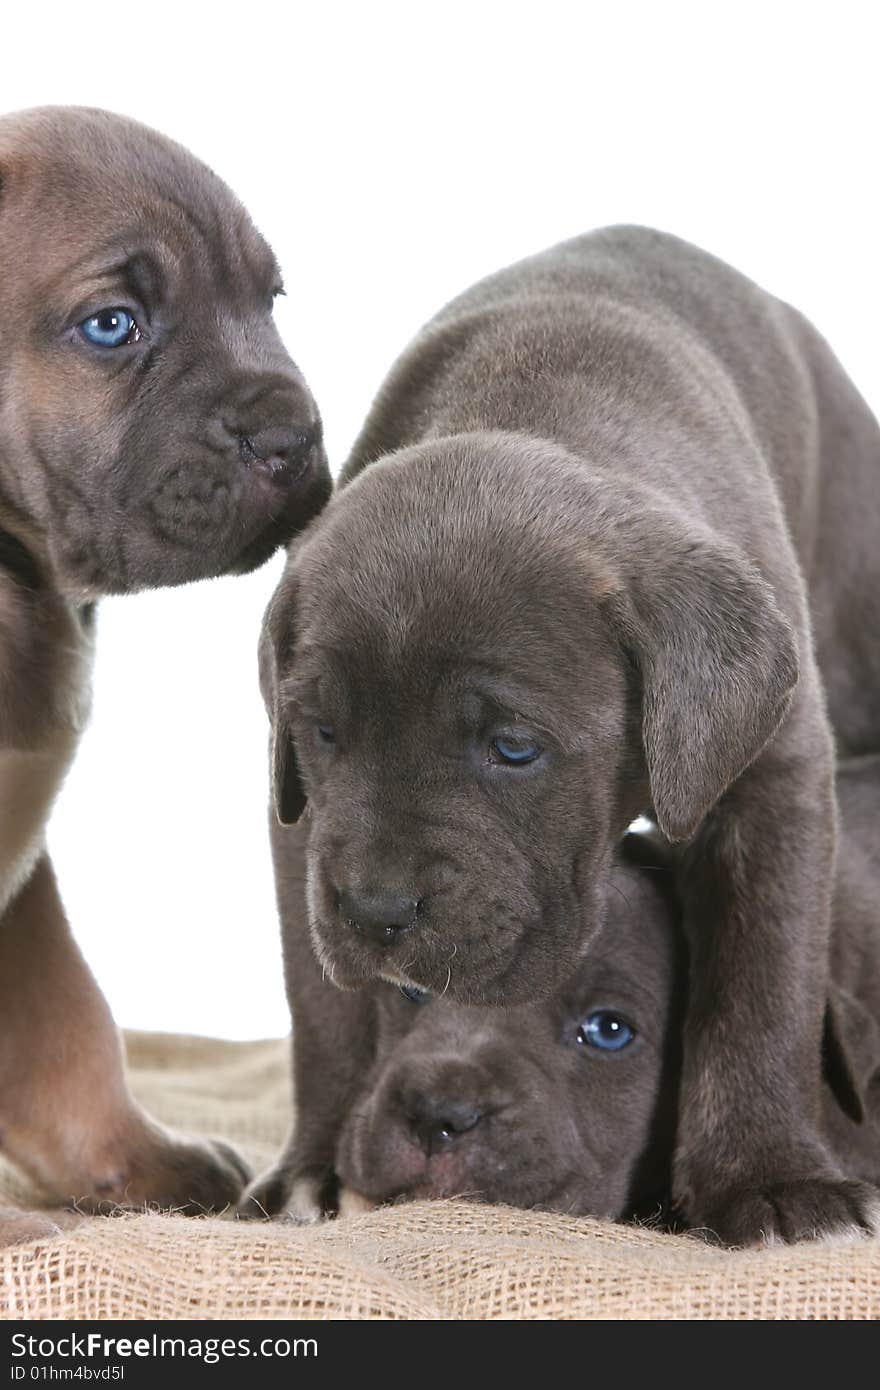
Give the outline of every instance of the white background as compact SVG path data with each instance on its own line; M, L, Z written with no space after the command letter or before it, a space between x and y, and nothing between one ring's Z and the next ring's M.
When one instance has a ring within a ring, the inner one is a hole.
M265 4L16 5L4 20L0 110L53 102L101 105L137 117L187 144L231 184L277 251L289 291L277 310L281 330L321 404L334 468L341 464L381 377L410 336L446 299L498 266L594 226L625 220L652 224L700 243L803 309L824 332L870 402L880 407L877 49L867 3L545 3ZM265 824L265 718L257 690L255 652L261 614L279 572L278 560L255 576L106 602L101 606L94 719L52 820L50 842L74 927L122 1025L241 1037L287 1031Z

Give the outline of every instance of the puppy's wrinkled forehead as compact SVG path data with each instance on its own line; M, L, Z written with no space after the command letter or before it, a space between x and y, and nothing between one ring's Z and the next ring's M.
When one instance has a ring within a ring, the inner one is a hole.
M337 495L294 556L289 573L291 626L279 660L289 702L312 714L341 712L353 702L363 717L375 716L375 727L391 727L395 714L410 720L453 711L467 721L462 691L469 684L479 701L554 736L577 752L585 699L601 711L620 682L620 654L596 607L600 568L556 519L540 455L511 458L502 439L494 450L481 440L436 441L371 465Z
M357 657L360 651L374 670L379 656L386 671L426 654L494 657L507 668L512 660L525 668L540 669L551 647L559 657L573 659L583 647L589 623L601 647L601 624L589 608L608 580L597 558L584 553L575 531L565 527L565 498L552 496L559 480L549 479L537 443L532 454L509 451L504 436L487 446L486 437L462 437L421 445L371 465L340 491L295 556L291 572L297 591L297 627L305 647L313 643Z
M69 274L85 281L114 273L134 276L134 292L157 291L167 281L197 271L212 279L214 296L225 287L244 286L268 297L281 281L274 257L234 195L212 171L175 142L135 122L107 112L82 108L41 108L0 119L0 254L15 252L17 283L30 291L54 288L52 280Z

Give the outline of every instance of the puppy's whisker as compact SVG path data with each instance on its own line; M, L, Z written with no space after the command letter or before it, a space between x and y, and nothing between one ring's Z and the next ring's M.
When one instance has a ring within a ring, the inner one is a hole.
M453 942L451 954L447 963L447 978L443 989L440 993L440 998L444 997L450 987L452 970L451 964L457 953L457 944Z
M619 885L615 883L613 879L609 877L608 882L609 886L613 889L624 902L628 908L631 908L631 903Z

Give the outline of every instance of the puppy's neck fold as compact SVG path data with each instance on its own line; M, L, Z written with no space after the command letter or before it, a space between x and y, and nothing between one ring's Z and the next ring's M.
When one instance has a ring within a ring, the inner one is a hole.
M23 542L0 524L0 571L12 577L19 586L31 592L36 592L43 587L44 577L37 559Z

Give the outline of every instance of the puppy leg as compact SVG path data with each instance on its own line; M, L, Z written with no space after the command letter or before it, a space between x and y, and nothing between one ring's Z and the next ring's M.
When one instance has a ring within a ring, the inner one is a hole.
M364 1002L324 981L309 948L308 934L304 931L302 972L287 971L293 1018L294 1121L284 1149L272 1166L252 1183L239 1203L238 1214L245 1219L261 1219L282 1215L303 1225L317 1221L337 1208L336 1150L339 1135L355 1094L369 1068L371 1035L363 1020ZM286 941L285 956L290 955Z
M827 990L830 901L834 868L833 773L830 744L818 704L802 702L787 727L726 795L684 858L685 915L692 955L691 996L685 1031L678 1151L673 1172L676 1197L691 1226L706 1228L731 1246L790 1241L828 1234L876 1230L880 1193L865 1183L846 1180L819 1135L821 1030Z
M337 1208L336 1152L339 1135L357 1091L369 1069L371 1054L371 1032L363 1020L364 1001L323 981L310 950L307 932L301 972L288 973L288 991L292 1003L293 1033L294 1120L286 1145L275 1163L248 1188L238 1205L239 1216L255 1219L284 1215L302 1225L314 1222Z
M120 1040L108 1008L69 931L49 861L45 857L0 923L0 1138L4 1153L24 1169L53 1200L97 1210L151 1203L195 1212L223 1208L236 1200L248 1175L245 1164L226 1144L180 1138L150 1119L134 1101L126 1084Z
M277 824L273 812L271 833L281 924L287 995L291 1010L293 1029L294 1123L286 1145L276 1162L248 1188L238 1207L239 1216L257 1219L283 1214L301 1223L314 1222L335 1206L337 1141L351 1104L369 1071L373 1049L373 1011L368 992L348 993L336 988L324 975L314 956L308 925L305 882L307 826L304 821L287 827Z
M339 1195L339 1216L344 1217L361 1215L376 1208L377 1203L371 1199L350 1188L342 1188Z

